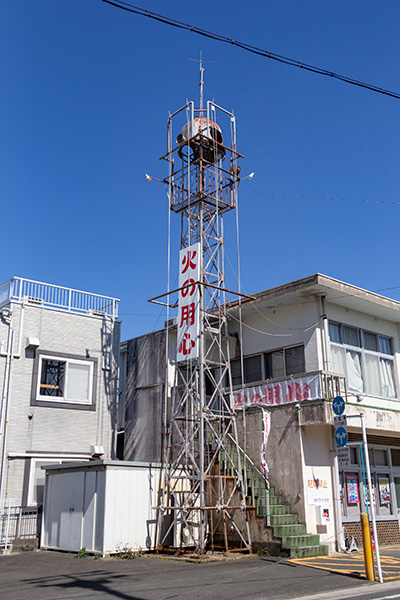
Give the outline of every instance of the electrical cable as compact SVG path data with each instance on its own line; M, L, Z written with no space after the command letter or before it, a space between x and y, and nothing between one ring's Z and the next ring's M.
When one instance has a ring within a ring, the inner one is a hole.
M285 334L277 334L264 331L261 330L256 328L249 325L244 322L242 322L242 326L261 334L274 337L290 337L294 334L289 333ZM233 315L234 314L229 313L230 318L231 318L238 322L239 323L241 323L241 321Z
M271 323L288 331L301 331L305 332L317 326L320 321L320 319L306 327L298 328L291 328L281 324L269 318L254 304L253 307L263 318ZM240 273L239 254L238 255L238 262L239 276L235 271L228 254L224 253L231 268L233 274L238 284L238 289L239 293L243 292L249 295L246 291L242 289L240 278ZM241 296L240 295L238 301L239 317L240 321L234 317L230 311L229 313L230 316L242 324L241 314L242 310ZM237 249L237 254L239 252L238 231L239 225L237 216L236 225ZM290 304L288 305L308 304L314 302L314 299L303 302ZM237 200L236 212L238 215L238 202ZM279 336L279 334L267 334L272 335ZM240 339L242 338L242 334L240 332ZM283 334L287 336L292 334ZM267 332L260 332L263 333Z
M334 197L330 197L307 195L291 193L278 192L262 190L256 190L247 188L242 190L242 192L249 192L254 193L296 198L309 199L321 200L328 201L338 201L360 203L372 204L395 205L400 205L400 201L371 200L348 198Z
M296 67L317 74L327 76L334 79L372 91L398 99L400 99L400 93L388 90L372 84L365 83L350 77L325 69L308 64L295 59L289 58L228 37L218 34L209 31L147 10L119 0L101 0L104 2L113 6L134 14L147 17L162 23L181 29L192 32L211 39L232 45L257 55L291 66Z

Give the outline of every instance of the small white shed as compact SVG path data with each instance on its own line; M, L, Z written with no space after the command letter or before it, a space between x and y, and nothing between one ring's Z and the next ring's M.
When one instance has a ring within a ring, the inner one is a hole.
M41 548L76 552L84 547L87 551L104 555L120 551L125 548L133 550L146 549L150 550L155 548L156 540L156 511L153 507L157 504L157 495L161 470L159 465L120 461L101 460L78 463L61 464L45 466L46 474L41 541Z

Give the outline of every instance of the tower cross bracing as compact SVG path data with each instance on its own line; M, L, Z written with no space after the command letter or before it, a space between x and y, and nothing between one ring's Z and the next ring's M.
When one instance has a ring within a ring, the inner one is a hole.
M177 291L182 300L192 295L193 302L184 306L178 305L176 352L171 350L172 328L167 329L167 367L174 366L174 382L170 389L166 385L162 440L163 456L163 471L159 507L160 511L159 546L194 547L200 554L221 544L227 551L231 537L240 548L250 550L251 544L246 501L246 481L243 475L235 414L231 407L232 384L230 346L226 308L228 291L225 286L224 251L224 214L236 208L240 169L237 162L243 156L236 151L236 120L234 114L209 101L203 109L202 94L202 68L201 75L200 108L195 108L193 102L188 102L168 118L167 152L163 157L169 164L169 175L164 181L167 186L170 210L181 216L180 272L186 272ZM220 121L229 133L229 143L224 142ZM189 273L188 264L194 270ZM169 293L167 304L171 306Z

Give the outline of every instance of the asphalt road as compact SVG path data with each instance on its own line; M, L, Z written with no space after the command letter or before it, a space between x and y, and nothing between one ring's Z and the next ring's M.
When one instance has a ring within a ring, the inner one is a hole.
M84 600L167 600L267 600L292 599L315 594L326 600L335 597L342 600L348 597L384 597L382 586L354 577L290 563L282 559L263 557L243 557L204 564L196 564L189 562L168 560L154 556L144 556L131 560L78 558L66 553L39 551L0 556L0 598L6 600L67 600L78 597ZM397 584L400 600L400 581L385 585ZM390 595L396 594L393 586Z
M340 553L327 556L306 558L302 559L291 559L290 562L304 566L311 566L315 568L332 571L337 573L362 576L365 576L365 565L363 552L361 551L347 554ZM400 580L400 545L385 546L380 548L380 557L383 579L384 583L395 580ZM377 577L378 572L376 567L375 572Z

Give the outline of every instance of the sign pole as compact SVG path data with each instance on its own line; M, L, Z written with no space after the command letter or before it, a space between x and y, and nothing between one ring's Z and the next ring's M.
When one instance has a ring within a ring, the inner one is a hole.
M367 480L368 490L370 500L371 516L373 533L374 537L376 562L379 582L383 584L383 578L380 557L379 545L376 524L376 520L375 509L372 492L371 473L370 468L369 455L366 431L364 419L364 413L361 412L359 415L348 415L346 419L357 418L361 418L361 425L363 441L363 447L365 458L365 463Z
M374 537L375 547L375 551L378 574L378 576L380 583L383 583L383 578L380 557L379 545L376 524L375 509L372 492L372 488L370 466L366 431L364 419L364 413L360 413L365 458L367 477L368 488L370 500L371 514L372 524Z

